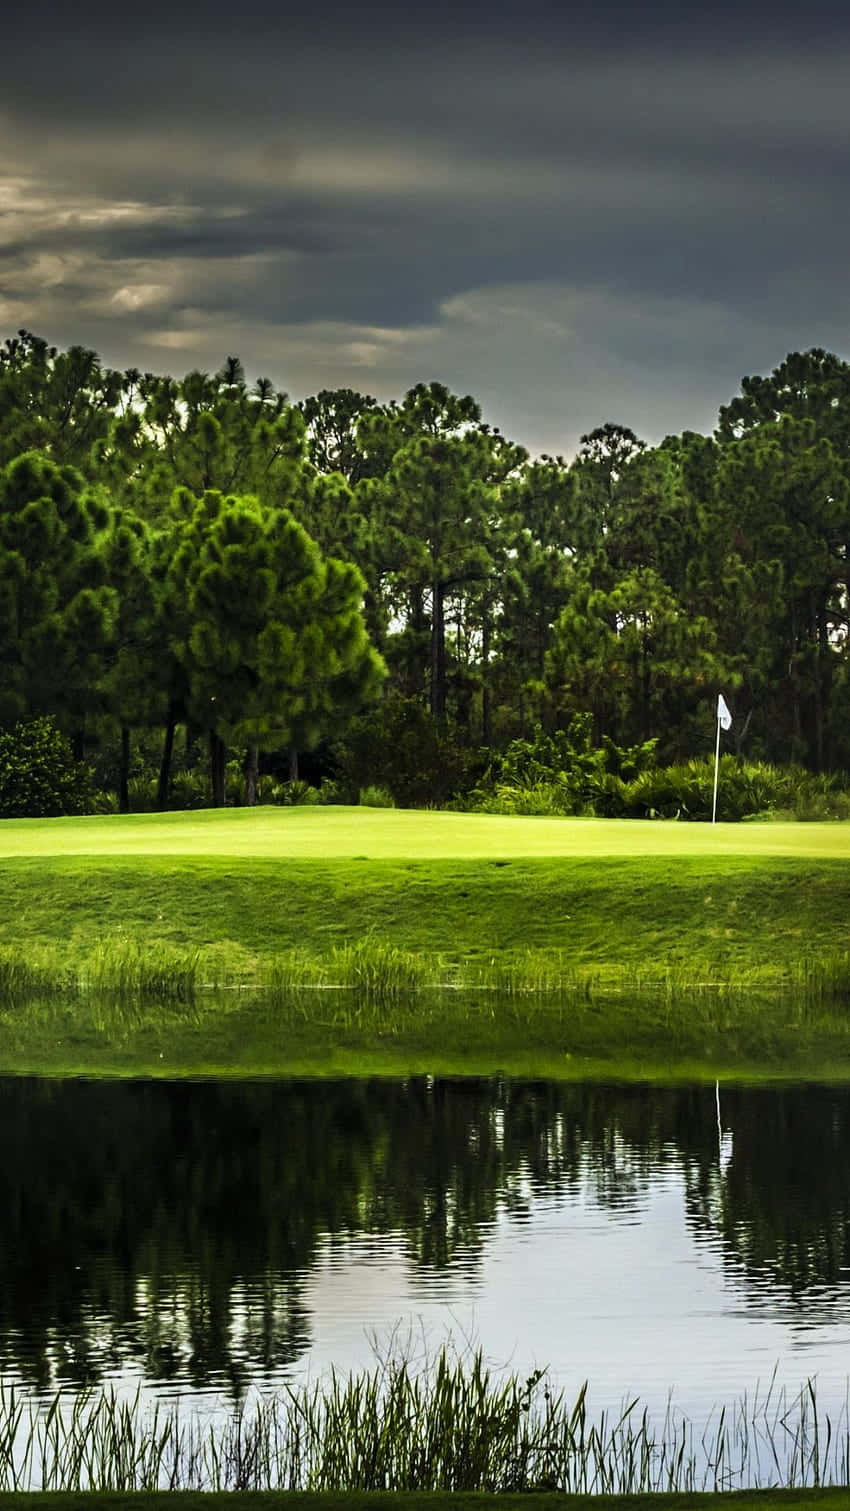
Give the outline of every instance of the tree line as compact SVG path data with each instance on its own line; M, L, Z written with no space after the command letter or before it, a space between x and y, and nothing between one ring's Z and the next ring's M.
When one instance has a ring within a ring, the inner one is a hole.
M23 330L0 347L0 728L51 714L68 734L78 758L110 742L116 747L123 808L135 736L160 732L158 802L168 805L175 734L181 726L206 745L213 802L223 803L227 752L238 750L250 803L262 760L331 748L348 727L348 759L428 761L461 783L488 752L583 719L595 745L656 742L659 759L679 762L711 748L716 692L722 688L735 713L730 740L739 755L826 771L850 766L847 628L850 557L850 364L820 349L790 355L769 377L745 378L709 437L689 431L650 447L625 425L606 423L582 437L576 457L530 454L484 421L478 402L430 382L387 404L345 388L293 403L266 378L249 385L239 359L229 357L218 373L175 377L108 369L91 349L59 350Z

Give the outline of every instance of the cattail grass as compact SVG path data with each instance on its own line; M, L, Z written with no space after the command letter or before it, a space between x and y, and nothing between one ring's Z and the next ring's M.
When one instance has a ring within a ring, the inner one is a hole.
M346 1377L333 1373L321 1383L289 1387L275 1397L259 1397L212 1421L159 1403L144 1408L139 1392L127 1402L111 1391L24 1402L14 1388L0 1383L0 1491L44 1489L58 1491L240 1490L505 1492L554 1491L587 1495L772 1488L809 1488L850 1482L850 1439L846 1400L835 1420L819 1411L813 1382L791 1397L771 1383L766 1392L714 1413L699 1427L669 1403L660 1422L633 1398L616 1411L591 1416L586 1386L572 1403L550 1385L546 1371L536 1369L528 1378L492 1376L478 1350L466 1364L445 1348L424 1370L401 1358Z

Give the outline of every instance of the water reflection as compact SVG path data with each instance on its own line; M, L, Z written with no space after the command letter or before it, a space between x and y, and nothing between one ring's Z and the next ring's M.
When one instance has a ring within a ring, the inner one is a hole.
M592 1086L493 1080L121 1083L0 1079L0 1213L0 1369L37 1389L102 1381L133 1368L144 1380L239 1392L250 1382L280 1380L320 1340L329 1359L345 1353L366 1317L392 1327L402 1297L417 1304L474 1302L490 1328L494 1299L506 1329L495 1350L532 1329L549 1284L566 1310L557 1314L569 1338L605 1299L612 1337L629 1334L640 1354L642 1329L691 1327L711 1285L726 1289L715 1311L823 1330L842 1321L848 1275L850 1090L824 1086L724 1090L720 1141L713 1087ZM625 1389L623 1358L600 1361ZM562 1344L551 1329L550 1363Z

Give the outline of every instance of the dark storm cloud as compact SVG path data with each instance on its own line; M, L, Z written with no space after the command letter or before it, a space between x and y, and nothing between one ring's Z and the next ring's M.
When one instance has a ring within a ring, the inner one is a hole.
M17 7L8 32L13 59L0 100L0 326L37 328L54 341L83 340L114 361L182 370L238 349L250 370L269 370L295 392L346 382L386 396L431 375L480 395L496 422L534 446L569 446L580 430L614 413L654 435L683 426L707 427L743 372L772 366L794 345L850 346L843 251L848 235L850 28L837 6L646 5L325 6L298 10L259 2L243 12L214 0L196 13L152 3L136 14L46 2L35 11Z

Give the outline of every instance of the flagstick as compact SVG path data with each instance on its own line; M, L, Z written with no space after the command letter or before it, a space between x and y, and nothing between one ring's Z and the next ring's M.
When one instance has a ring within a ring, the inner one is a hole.
M715 763L712 816L712 826L716 821L716 814L718 782L720 739L721 723L720 716L718 712L717 723Z

